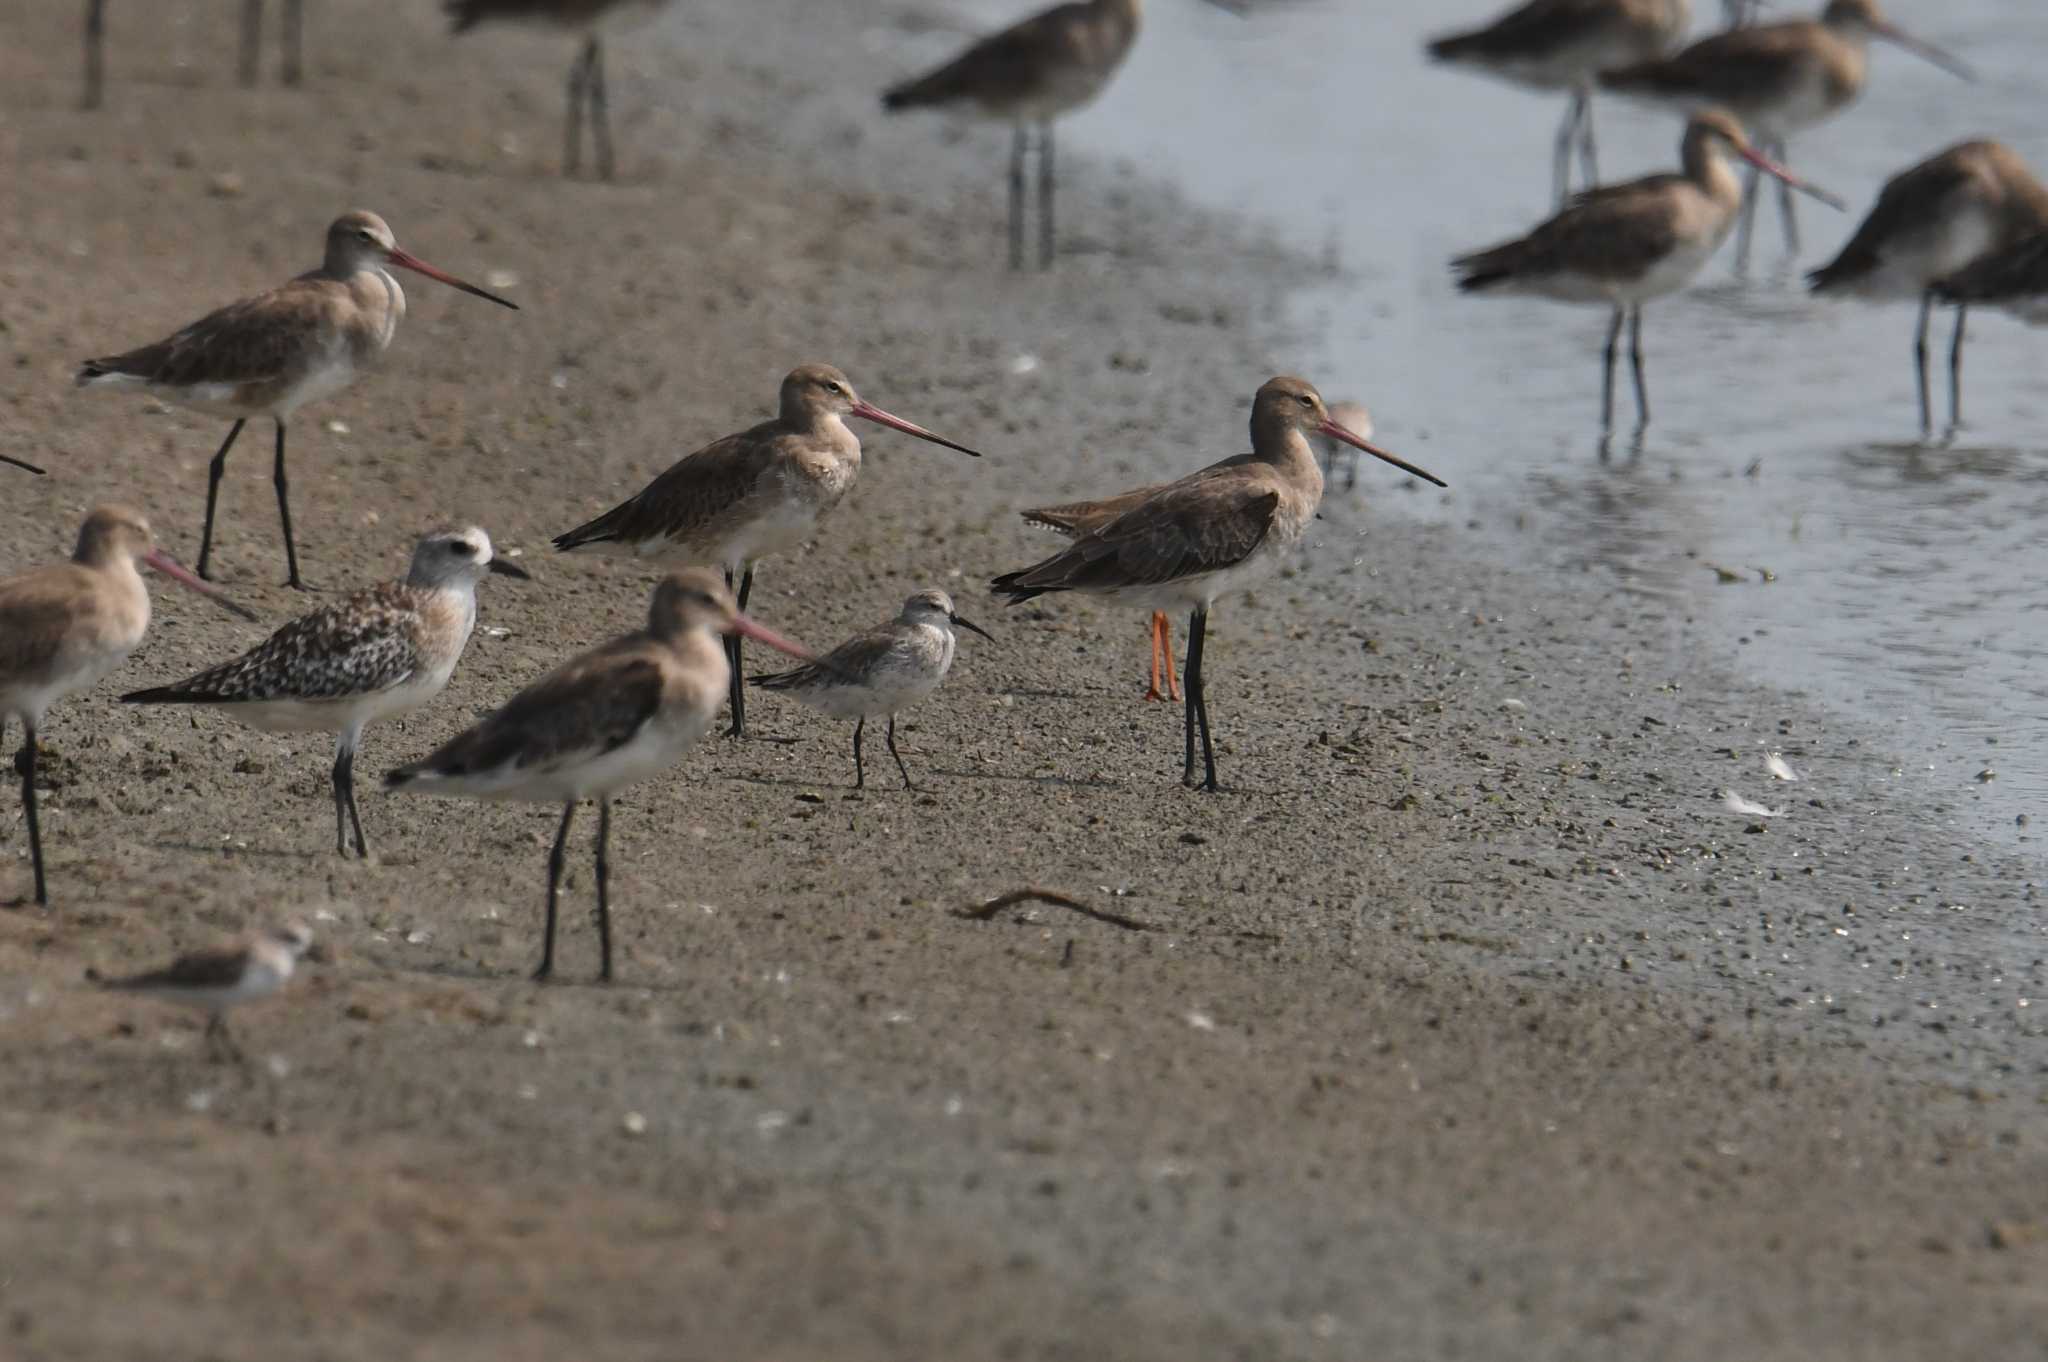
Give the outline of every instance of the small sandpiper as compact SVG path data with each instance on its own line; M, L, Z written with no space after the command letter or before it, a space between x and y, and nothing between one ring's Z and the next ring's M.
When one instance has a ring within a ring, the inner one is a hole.
M956 653L956 626L990 638L986 631L958 614L948 593L933 589L910 595L896 618L842 643L819 661L786 671L749 678L756 686L790 693L802 702L835 719L855 718L853 753L856 766L856 791L864 788L862 738L867 718L887 716L887 745L908 790L916 788L895 745L895 714L933 694L948 674Z
M363 730L374 721L419 709L443 691L465 649L476 622L476 585L486 571L526 579L526 571L496 556L487 533L475 526L435 531L418 541L407 578L368 589L290 622L253 650L178 683L123 695L125 703L208 705L265 732L332 732L338 735L332 776L338 854L349 854L351 828L357 852L369 856L354 794L353 763Z
M741 633L806 661L812 655L740 613L729 590L707 569L692 569L666 577L654 592L647 626L571 659L431 754L387 774L386 788L488 799L559 803L563 810L550 856L544 953L533 979L543 982L552 975L557 903L566 840L578 803L592 797L600 804L595 860L602 982L611 982L612 958L608 900L608 850L611 796L618 790L659 773L675 762L710 729L727 689L729 664L721 636Z
M230 1057L240 1062L245 1058L226 1027L226 1013L232 1007L274 995L292 978L298 960L313 946L312 932L304 924L294 921L264 931L237 945L195 952L180 957L167 967L123 978L105 979L89 968L86 978L110 990L133 993L208 1012L206 1037L216 1059Z

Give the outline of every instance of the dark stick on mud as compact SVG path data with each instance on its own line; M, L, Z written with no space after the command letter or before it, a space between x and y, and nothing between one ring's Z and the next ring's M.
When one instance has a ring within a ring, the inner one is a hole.
M1132 931L1158 931L1162 929L1156 925L1093 906L1057 892L1035 887L1027 887L1001 895L980 905L954 910L954 916L968 920L988 921L1004 909L1025 902L1041 902L1069 909L1090 918Z

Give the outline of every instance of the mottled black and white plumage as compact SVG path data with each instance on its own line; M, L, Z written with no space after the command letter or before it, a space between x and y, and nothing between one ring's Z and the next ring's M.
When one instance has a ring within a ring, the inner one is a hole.
M895 619L843 642L823 658L788 671L751 677L752 683L764 689L786 692L830 717L857 719L853 747L856 766L856 789L865 788L861 741L867 717L888 717L888 746L908 788L915 788L894 743L895 713L926 698L940 686L950 669L956 652L955 626L989 637L980 627L958 615L947 592L927 589L910 596Z
M488 536L477 527L436 531L418 542L407 579L370 588L290 622L253 650L177 683L124 695L130 703L206 705L220 709L252 727L272 732L334 732L339 735L334 776L338 851L347 854L350 824L361 853L368 856L353 798L352 763L361 732L370 722L421 707L443 690L468 643L476 619L475 583L487 570L523 578L528 574L495 556Z

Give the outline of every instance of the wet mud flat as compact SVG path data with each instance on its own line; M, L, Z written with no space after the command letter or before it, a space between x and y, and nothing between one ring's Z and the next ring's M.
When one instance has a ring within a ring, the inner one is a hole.
M707 439L756 419L794 363L838 362L873 400L989 452L977 463L876 432L859 484L805 556L764 564L752 608L779 631L823 646L938 584L990 630L899 735L925 793L851 792L849 732L763 694L749 715L775 741L710 746L617 804L612 877L621 984L597 989L587 868L573 871L558 987L532 987L551 810L363 798L373 862L333 858L325 744L111 703L256 642L262 632L160 591L151 638L119 674L52 717L45 831L56 906L0 910L0 1347L21 1358L271 1355L284 1335L321 1357L1908 1357L2041 1354L2048 1316L2043 965L2029 862L1973 844L1887 787L1899 755L1844 720L1714 668L1684 612L1498 571L1449 535L1334 496L1300 565L1212 616L1210 694L1227 791L1210 799L1181 790L1179 708L1143 704L1144 619L1073 601L996 611L977 583L1048 548L1014 509L1123 486L1238 449L1249 392L1275 370L1398 409L1363 376L1316 375L1313 339L1281 330L1276 296L1311 272L1118 168L1064 157L1072 249L1050 277L1001 274L1000 142L854 116L896 69L874 40L932 23L918 7L694 3L611 71L622 180L566 187L553 174L565 45L510 35L445 49L425 6L370 23L367 0L318 5L306 90L232 85L232 14L185 4L167 40L112 29L107 111L75 115L75 17L56 5L0 15L0 149L16 198L0 222L0 448L54 470L0 486L0 567L61 555L85 507L113 495L145 505L172 551L191 556L216 423L68 389L77 358L162 333L229 296L306 267L332 214L369 206L425 257L505 288L526 310L510 319L422 283L383 373L307 414L294 432L295 508L308 579L330 589L395 574L424 525L476 520L538 576L485 585L479 634L440 702L367 738L365 776L423 751L560 657L642 617L645 577L546 553L546 541ZM252 1073L207 1065L190 1019L86 990L84 968L131 969L282 911L312 918L333 958L238 1022ZM265 462L231 463L218 559L226 584L274 624L291 614ZM955 910L1028 883L1065 891L1139 928L1031 904L976 922ZM10 811L0 898L26 889L26 848ZM1731 813L1730 786L1783 816ZM1805 779L1772 787L1767 750Z

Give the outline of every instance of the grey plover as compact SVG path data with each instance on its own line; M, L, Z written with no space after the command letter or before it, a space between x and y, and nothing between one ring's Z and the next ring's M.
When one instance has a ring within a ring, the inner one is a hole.
M355 800L352 766L362 733L371 722L416 710L443 691L467 645L476 621L476 585L486 571L524 579L527 572L495 554L489 537L480 527L436 531L417 542L406 579L370 588L293 621L241 656L173 684L123 695L129 703L206 705L259 730L270 732L331 732L338 735L332 776L337 854L348 855L350 830L360 855L370 855Z
M208 1017L206 1037L217 1059L225 1055L241 1060L244 1056L227 1028L226 1013L233 1007L274 995L290 981L299 960L313 947L313 933L303 924L295 921L262 931L235 945L185 954L163 968L122 978L106 978L88 969L87 978L110 990L136 994L204 1011Z
M719 636L740 633L806 661L811 655L742 614L715 573L696 568L665 577L653 594L647 627L577 656L523 690L497 710L426 757L389 772L386 788L452 796L562 804L562 814L549 860L544 953L533 978L544 981L552 975L557 902L566 840L578 803L594 797L600 806L595 858L602 982L613 975L608 896L608 850L611 797L616 791L657 774L675 762L711 728L727 688L729 662Z
M1814 294L1840 294L1875 300L1917 300L1920 306L1914 353L1922 437L1933 432L1927 341L1938 282L2048 226L2048 191L2012 149L1996 141L1976 140L1955 145L1891 178L1868 215L1834 260L1806 276ZM1961 366L1968 302L1959 302L1949 353L1951 430L1961 424Z
M1612 432L1617 350L1625 321L1630 325L1630 354L1640 433L1650 421L1641 347L1642 305L1686 287L1726 239L1743 201L1743 190L1726 159L1731 152L1791 186L1840 208L1840 201L1802 181L1752 147L1741 127L1727 113L1709 111L1693 115L1682 140L1683 173L1655 175L1589 191L1523 238L1453 259L1461 291L1535 295L1562 302L1606 305L1613 310L1605 348L1601 432Z
M285 458L287 422L302 406L345 390L382 357L406 311L405 295L389 267L410 270L511 309L517 305L436 269L396 246L391 230L377 214L358 210L336 219L327 230L324 265L277 288L223 307L162 341L120 354L86 361L75 376L78 387L135 388L177 405L234 422L211 462L204 523L196 572L209 577L215 509L228 454L248 419L266 415L275 422L274 481L292 588L303 588L291 520Z
M1217 774L1203 688L1202 661L1208 610L1218 597L1270 574L1301 541L1320 503L1324 480L1308 436L1317 433L1349 443L1407 472L1441 486L1443 481L1334 423L1316 389L1303 379L1282 376L1269 379L1256 393L1250 424L1253 453L1229 458L1176 482L1150 489L1106 523L1078 536L1064 551L1028 568L993 579L992 588L1016 604L1050 592L1078 591L1149 611L1190 610L1185 687L1185 783L1195 785L1195 740L1199 730L1205 768L1201 789L1217 790Z
M990 638L986 631L957 613L950 595L940 590L924 590L910 596L894 619L843 642L816 662L785 671L751 678L756 686L789 694L830 717L856 720L853 743L857 790L865 788L862 740L866 719L887 717L887 745L907 788L916 789L894 741L896 714L934 693L949 672L956 652L956 626Z
M758 559L798 548L853 485L863 463L861 444L843 418L856 416L977 458L979 453L862 401L842 371L816 363L791 371L781 383L779 416L697 450L674 464L634 497L593 520L554 538L556 549L644 559L667 565L721 565L740 611L747 607ZM728 639L732 737L745 735L745 697L740 636Z
M150 601L138 565L147 565L252 621L256 616L225 599L157 548L148 522L140 513L122 506L100 506L83 521L71 561L0 580L0 741L10 718L22 722L26 738L16 760L30 844L36 903L48 904L35 785L39 729L51 704L89 687L116 668L140 644L150 620Z

